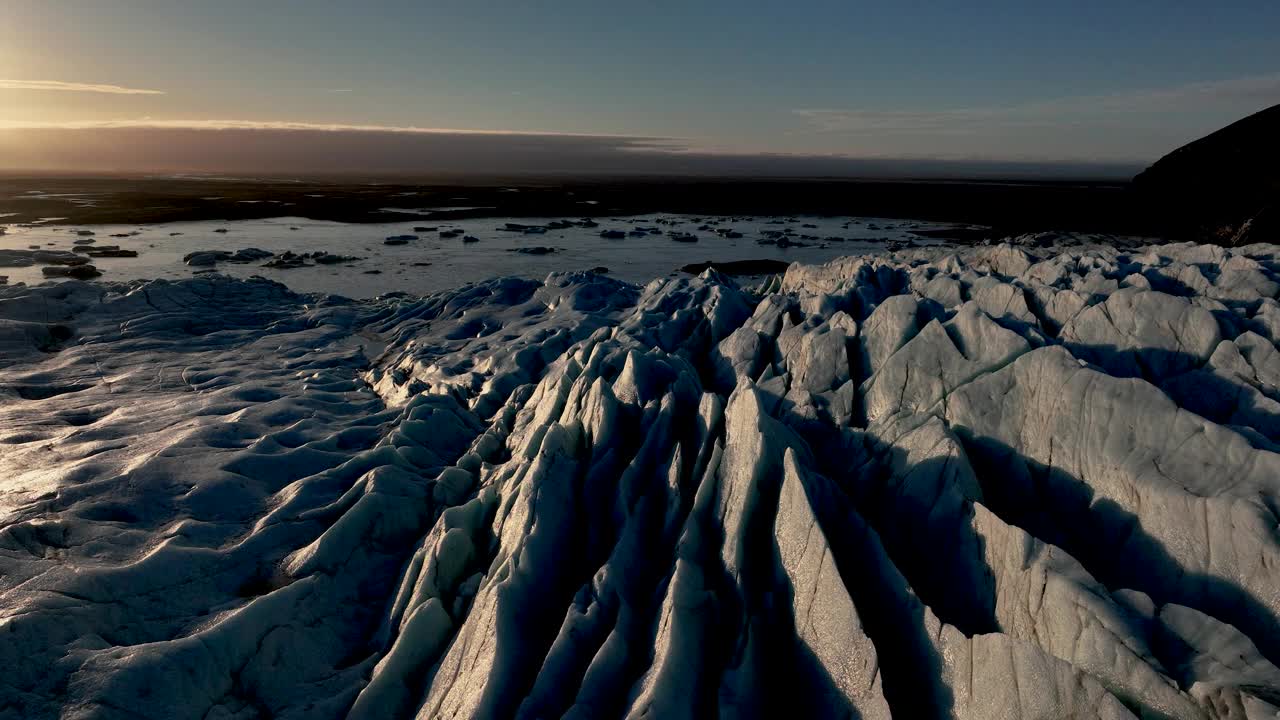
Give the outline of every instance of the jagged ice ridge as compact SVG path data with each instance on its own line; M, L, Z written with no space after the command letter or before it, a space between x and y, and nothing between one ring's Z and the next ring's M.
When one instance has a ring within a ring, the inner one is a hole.
M555 273L542 282L507 277L429 296L356 300L295 294L270 281L225 279L0 287L0 717L133 718L768 718L1277 718L1280 703L1280 248L1182 245L1027 249L1010 245L845 258L745 287L712 272L635 287L594 273Z

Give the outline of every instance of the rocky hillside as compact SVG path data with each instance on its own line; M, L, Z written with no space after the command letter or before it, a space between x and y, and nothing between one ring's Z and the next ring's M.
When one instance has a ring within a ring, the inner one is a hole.
M1168 154L1135 178L1134 187L1151 217L1173 235L1197 238L1234 246L1254 242L1280 242L1280 104L1252 115Z

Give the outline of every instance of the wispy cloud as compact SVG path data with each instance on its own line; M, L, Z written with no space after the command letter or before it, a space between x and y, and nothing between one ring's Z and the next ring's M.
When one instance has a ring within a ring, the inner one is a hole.
M45 122L37 121L0 121L0 129L12 130L23 129L57 129L80 130L107 129L160 129L183 130L251 130L350 133L501 136L508 137L561 137L660 143L679 139L667 137L540 131L463 129L365 124L317 123L280 121L262 121L211 119L187 120L154 120L149 118L90 121Z
M354 92L354 89L350 88L324 88L322 92L331 93L350 93Z
M900 133L905 134L971 134L984 131L1022 127L1048 127L1074 123L1107 121L1138 113L1197 110L1224 105L1239 105L1257 108L1280 101L1280 73L1103 95L1076 96L1005 106L958 108L934 110L801 109L791 111L806 120L815 131L827 133L868 134Z
M78 92L131 95L161 95L166 93L159 90L132 88L117 85L80 83L46 80L24 80L0 79L0 90L21 90Z
M652 166L670 155L662 150L687 146L670 138L558 132L475 130L363 124L329 124L212 119L208 120L135 119L107 121L49 122L0 121L0 167L34 169L302 173L475 174L513 172L609 172L627 168Z

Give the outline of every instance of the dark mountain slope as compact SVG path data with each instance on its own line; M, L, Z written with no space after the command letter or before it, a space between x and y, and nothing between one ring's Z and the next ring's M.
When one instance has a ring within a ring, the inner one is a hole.
M1262 241L1280 241L1277 232L1277 205L1280 201L1280 104L1259 112L1169 153L1135 178L1134 189L1151 214L1165 224L1172 234L1233 244Z

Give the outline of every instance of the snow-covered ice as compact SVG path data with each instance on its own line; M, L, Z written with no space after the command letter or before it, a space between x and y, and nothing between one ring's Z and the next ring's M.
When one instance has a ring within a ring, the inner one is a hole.
M496 278L422 296L388 295L358 300L296 293L270 280L225 278L0 286L0 718L699 718L706 717L1275 719L1280 702L1280 246L1050 247L1027 242L960 249L928 248L794 265L783 275L741 285L712 271L636 285L591 272Z

